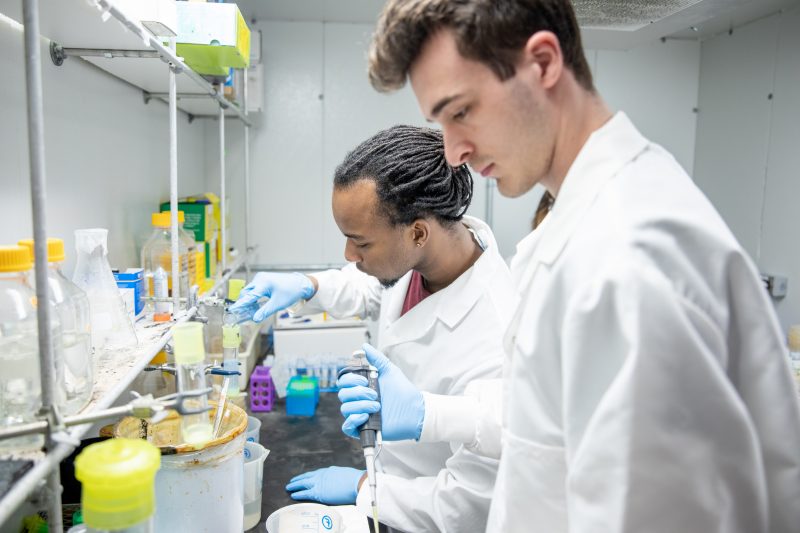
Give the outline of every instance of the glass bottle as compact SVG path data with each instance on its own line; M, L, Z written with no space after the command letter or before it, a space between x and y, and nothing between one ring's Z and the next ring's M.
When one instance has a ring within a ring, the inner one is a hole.
M152 213L151 218L154 231L142 247L141 260L144 272L147 295L151 297L155 296L154 275L160 267L167 273L167 283L170 297L172 293L172 253L171 230L171 216L169 211L161 213ZM184 297L188 296L189 280L189 274L188 270L189 258L186 242L179 237L178 247L179 259L178 263L179 273L179 296ZM185 303L180 306L185 309Z
M81 500L85 531L89 533L153 533L153 515L155 508L155 475L160 466L160 450L145 440L116 438L89 445L75 459L75 476L82 484Z
M35 306L36 295L28 281L27 274L33 266L31 256L27 248L20 246L0 246L0 364L2 368L0 375L0 428L35 421L35 415L41 406L40 364L39 359L37 319ZM41 433L0 440L0 451L17 451L42 448L44 441Z
M205 374L205 352L203 334L203 324L195 322L188 322L173 326L172 330L174 354L178 386L178 392L194 391L207 388L207 382ZM209 412L205 411L201 413L181 416L181 428L183 441L188 444L195 445L201 445L211 440L212 435L212 425ZM183 404L190 409L207 409L208 405L206 394L186 399Z
M91 327L89 301L86 293L65 277L61 270L62 263L65 259L64 240L48 237L47 244L48 256L50 296L57 312L61 327L63 363L63 380L60 384L64 390L63 414L68 415L78 413L90 400L94 383L94 361L91 344ZM34 240L19 240L20 245L29 249L32 256L34 252Z

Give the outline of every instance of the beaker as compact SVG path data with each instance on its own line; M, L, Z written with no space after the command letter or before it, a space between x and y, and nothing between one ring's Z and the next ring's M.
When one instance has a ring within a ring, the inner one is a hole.
M101 354L100 350L112 351L138 345L134 329L107 259L107 242L108 230L101 228L75 230L77 261L72 281L88 295L91 314L91 328L92 346L96 354Z

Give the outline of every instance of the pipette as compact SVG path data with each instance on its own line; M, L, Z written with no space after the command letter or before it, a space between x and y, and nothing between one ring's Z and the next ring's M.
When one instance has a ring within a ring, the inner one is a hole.
M380 411L369 415L367 421L359 428L359 435L365 458L368 481L370 487L374 532L378 532L378 517L376 493L376 478L375 469L376 447L381 446L381 420ZM380 401L380 393L378 381L378 371L374 366L370 365L363 350L356 350L344 368L338 373L339 377L347 373L353 373L365 377L368 381L368 386L378 394L378 401Z

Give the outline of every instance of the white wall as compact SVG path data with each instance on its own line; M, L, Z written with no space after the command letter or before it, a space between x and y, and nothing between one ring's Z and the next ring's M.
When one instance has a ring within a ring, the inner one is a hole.
M700 111L697 132L696 181L709 197L761 271L789 276L789 296L775 304L783 327L800 322L800 208L800 79L800 7L765 18L702 43L699 107Z
M137 242L146 238L150 230L150 215L169 194L168 112L165 104L144 105L140 91L77 58L69 58L61 68L51 64L47 47L42 46L47 194L47 223L50 236L65 238L68 257L67 272L71 272L74 256L73 231L78 228L103 227L110 229L109 256L113 265L124 267L139 265ZM21 31L0 20L0 70L3 74L0 95L0 244L11 244L32 236L31 202L30 197L23 42ZM189 125L184 114L179 116L179 176L186 189L196 190L203 184L203 145L202 120Z
M342 263L344 241L333 221L330 206L333 171L349 150L379 130L398 123L426 125L409 86L388 96L372 90L366 76L366 54L373 26L368 24L268 21L255 24L262 32L265 69L265 110L252 140L252 171L253 241L259 245L259 265ZM624 108L646 135L670 149L690 173L693 165L699 58L699 43L666 41L629 51L588 51L598 88L613 108ZM509 200L494 192L493 213L494 229L504 257L513 254L516 242L526 234L541 192L538 188L519 199ZM234 152L230 152L226 172L233 182L229 187L233 216L238 218L243 201L241 177L234 177L230 171L240 165ZM216 125L207 128L206 145L214 148L207 154L210 190L218 190L217 134ZM485 218L486 182L479 176L475 177L475 196L469 214ZM232 125L225 129L231 147L242 129ZM231 240L242 246L241 230L235 230Z

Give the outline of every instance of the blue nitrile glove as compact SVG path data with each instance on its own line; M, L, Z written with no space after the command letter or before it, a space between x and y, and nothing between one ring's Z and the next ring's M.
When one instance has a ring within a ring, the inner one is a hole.
M256 274L252 281L242 289L239 299L231 306L231 310L236 310L256 301L260 298L265 297L270 298L252 317L255 322L260 322L276 312L291 306L302 299L308 300L314 295L315 291L312 281L306 276L297 272L289 273L261 272Z
M424 400L422 394L408 379L398 367L389 361L387 357L369 344L364 344L363 348L366 353L367 360L378 369L381 403L377 402L377 393L368 387L367 378L351 373L345 374L337 382L340 389L338 396L342 403L341 412L346 419L341 430L350 437L358 438L358 427L365 423L370 413L381 412L382 434L383 439L391 441L402 440L418 440L421 434L424 418Z
M291 498L295 500L310 500L326 504L342 505L347 504L355 504L358 492L358 483L366 471L347 467L332 466L312 471L293 477L285 488L287 492L291 492Z

